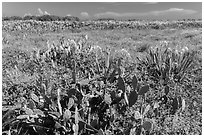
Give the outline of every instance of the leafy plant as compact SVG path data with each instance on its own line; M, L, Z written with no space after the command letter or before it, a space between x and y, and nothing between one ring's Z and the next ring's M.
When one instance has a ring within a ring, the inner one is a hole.
M182 83L185 78L186 75L188 70L192 69L194 62L194 57L195 53L192 51L186 51L183 53L178 53L178 51L174 51L168 48L165 49L165 48L156 47L155 49L150 49L147 53L147 55L144 60L137 58L139 62L139 66L138 69L140 70L145 69L149 77L149 79L153 80L153 81L161 83L162 85L166 85L172 81L175 83Z
M193 59L195 52L188 51L182 54L178 54L168 49L160 50L157 48L156 50L150 49L144 59L140 58L136 64L126 49L120 49L116 50L110 49L103 49L98 46L91 46L87 45L88 38L85 36L78 40L62 38L57 42L47 43L47 51L37 50L33 54L27 61L28 64L34 64L32 70L28 72L27 69L21 69L19 64L13 69L7 71L7 82L3 92L2 126L3 134L28 135L65 135L92 134L103 135L118 134L127 135L156 134L161 131L160 128L170 129L164 133L168 134L175 129L179 129L178 126L179 120L185 116L188 109L187 99L187 93L184 93L185 88L182 84L188 83L189 71L193 67L194 63Z

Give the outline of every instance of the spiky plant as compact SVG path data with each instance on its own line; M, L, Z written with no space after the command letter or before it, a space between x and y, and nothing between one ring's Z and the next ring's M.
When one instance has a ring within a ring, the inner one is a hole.
M194 51L187 51L183 53L176 50L172 50L168 48L164 49L159 48L153 49L152 48L147 52L147 56L143 59L137 58L139 62L139 70L143 70L142 69L146 71L150 79L156 82L158 82L162 84L163 85L167 85L170 80L173 80L173 82L178 83L182 83L185 77L189 70L193 67L194 61L194 55L195 55Z

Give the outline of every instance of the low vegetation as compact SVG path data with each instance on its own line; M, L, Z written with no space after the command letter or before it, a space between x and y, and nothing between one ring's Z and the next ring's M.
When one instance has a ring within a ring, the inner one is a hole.
M136 28L122 30L131 26L121 26L127 22L108 23L107 30L96 29L90 25L88 30L80 29L80 32L71 32L65 31L59 27L57 32L50 30L49 25L56 27L56 22L47 22L45 23L33 21L17 22L3 22L2 70L3 74L2 89L2 134L7 135L86 135L94 134L103 135L202 135L202 72L201 31L194 21L193 28L185 25L177 30L169 27L160 28L153 28L146 25L146 29L140 29ZM103 20L98 27L103 28ZM42 29L36 29L43 26L42 23L46 26ZM40 25L35 27L35 23ZM27 26L30 22L30 28ZM115 28L119 26L122 28Z

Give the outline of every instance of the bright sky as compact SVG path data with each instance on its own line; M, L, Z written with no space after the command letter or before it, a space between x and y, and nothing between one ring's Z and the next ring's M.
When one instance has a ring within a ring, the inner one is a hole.
M48 14L62 16L70 15L79 17L80 18L88 18L86 19L99 18L111 17L118 18L125 18L148 19L186 19L190 18L201 19L202 17L202 3L200 2L144 2L2 2L2 16L11 16L15 15L19 16L30 15L39 15Z

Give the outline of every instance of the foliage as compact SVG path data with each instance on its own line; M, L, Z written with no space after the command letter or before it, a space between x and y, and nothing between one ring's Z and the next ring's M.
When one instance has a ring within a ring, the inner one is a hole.
M194 63L194 61L195 51L188 51L188 48L186 47L181 50L183 51L178 51L177 49L174 51L171 50L173 49L167 48L166 49L159 47L155 47L155 49L153 49L153 48L149 50L145 59L143 60L142 60L138 58L139 63L139 67L137 68L147 73L149 77L148 78L152 80L156 83L160 83L163 85L167 85L167 84L172 82L174 83L178 83L182 84L185 76L186 75L188 70L193 69Z
M44 21L79 21L79 18L77 17L72 16L68 16L62 17L53 15L49 15L35 16L27 15L23 17L24 18L18 16L4 17L3 16L2 21L8 21L23 20L29 20Z
M97 21L93 20L81 21L76 17L60 17L52 15L45 15L41 16L36 16L38 17L31 16L27 16L23 17L26 19L22 20L17 20L13 21L8 19L2 22L2 29L7 32L18 31L23 31L34 32L36 31L37 33L41 30L42 32L46 32L48 30L56 31L71 30L75 29L80 30L105 30L124 29L128 28L130 29L147 30L151 29L160 30L165 30L163 29L168 28L183 29L192 27L193 28L201 28L202 26L202 21L198 20L180 21L128 21L108 20L99 20ZM38 32L36 29L36 26L38 26ZM34 19L35 20L31 20L29 19ZM35 28L34 30L31 28ZM28 19L30 20L25 20Z
M200 68L194 68L198 66L195 61L198 52L185 50L182 54L164 47L155 49L149 48L143 58L134 59L127 49L103 48L97 45L89 45L87 41L89 39L87 35L83 35L78 39L68 39L63 37L59 37L58 41L47 41L47 48L44 50L36 49L29 58L27 55L24 62L16 61L15 67L4 67L3 85L2 134L23 135L76 135L80 134L117 135L182 134L201 134L200 122L194 127L191 122L191 111L199 112L198 115L202 115L202 107L196 105L201 99L196 98L201 94L202 89L198 85L202 82L199 78L195 80L195 77L201 74Z

